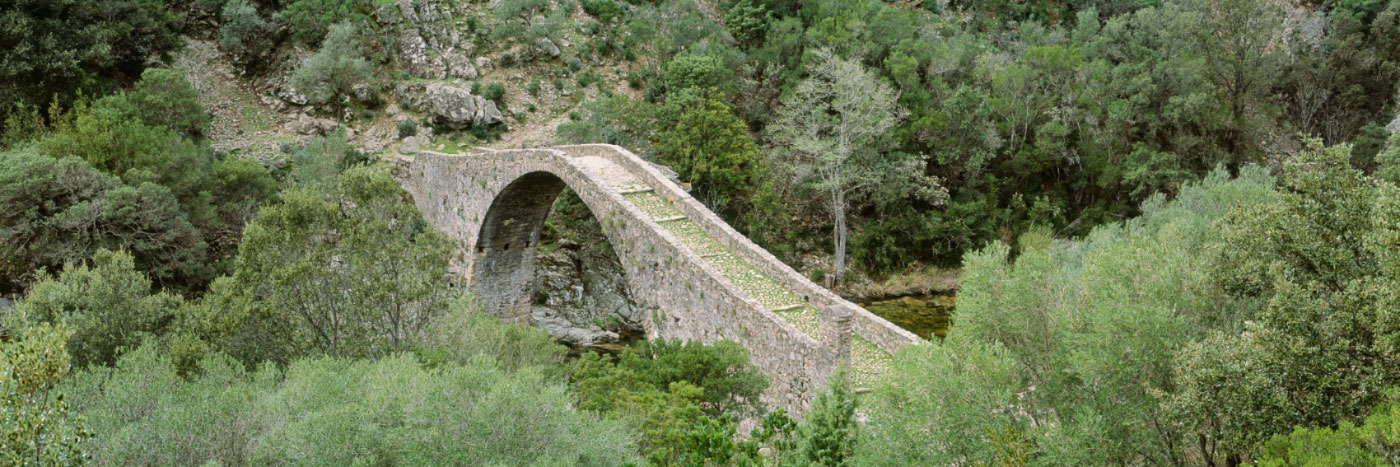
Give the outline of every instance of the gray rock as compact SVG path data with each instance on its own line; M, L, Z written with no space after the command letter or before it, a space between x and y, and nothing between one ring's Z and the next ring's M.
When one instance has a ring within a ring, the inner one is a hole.
M420 151L418 137L416 136L410 136L403 139L399 146L399 152L403 154L415 154Z
M495 125L503 121L503 116L493 102L472 94L466 89L440 83L431 83L425 89L425 98L429 113L440 122L455 129Z
M491 61L489 58L482 56L484 57L478 57L475 59L475 63L478 68L489 68L491 65Z
M447 73L449 77L460 78L468 80L475 80L478 76L478 72L467 56L453 51L442 53L442 57L447 69Z
M282 100L293 105L301 106L309 104L309 98L303 93L299 91L292 85L289 77L283 80L281 85L277 88L276 96Z
M368 103L372 101L374 97L374 94L369 85L364 83L359 83L352 86L351 93L358 102L363 103Z
M560 57L561 50L554 42L547 38L539 38L535 43L536 49L552 58Z
M401 64L414 77L426 79L444 79L447 75L446 67L440 56L429 56L427 44L419 33L418 29L407 29L401 32L399 39L399 60Z
M367 153L376 154L383 152L387 146L389 144L377 137L369 137L364 143L364 147Z
M631 298L622 266L605 241L594 242L584 245L565 239L559 242L560 248L538 256L535 278L538 302L531 308L531 320L557 338L578 346L618 340L618 333L599 327L599 322L609 329L643 332L641 323L642 313Z
M8 311L14 308L14 302L9 299L4 297L0 297L0 312Z
M329 119L317 118L311 117L305 114L298 114L285 124L284 127L287 131L301 135L329 134L341 126L336 122Z
M1397 115L1391 122L1387 124L1385 128L1388 132L1392 133L1400 132L1400 115Z
M529 318L533 324L547 332L556 339L575 346L586 346L604 342L612 342L619 340L619 334L601 329L594 326L579 326L566 318L545 307L534 307Z

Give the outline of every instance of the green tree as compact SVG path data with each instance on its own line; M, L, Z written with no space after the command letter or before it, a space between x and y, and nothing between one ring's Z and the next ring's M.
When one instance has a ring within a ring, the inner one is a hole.
M1259 136L1251 132L1266 127L1250 120L1257 118L1268 118L1265 95L1271 87L1279 61L1276 55L1277 47L1270 46L1282 25L1282 11L1278 4L1265 0L1190 0L1181 3L1186 14L1179 26L1183 28L1180 37L1191 44L1204 61L1203 75L1215 85L1217 97L1232 121L1225 138L1227 152L1238 157L1256 157L1259 151L1255 144Z
M675 124L662 131L657 137L656 148L664 162L677 171L680 179L691 184L693 192L698 198L721 213L733 216L741 211L741 203L750 199L763 180L764 168L763 156L741 120L733 115L730 108L712 91L708 97L691 93L684 97L673 94L668 98L668 108L677 101Z
M87 260L100 248L129 251L138 267L160 284L178 283L205 275L206 245L168 188L148 182L130 186L98 171L78 158L55 159L41 154L31 146L0 153L0 245L0 269L7 288L18 291L33 280L35 271L43 267L56 268L66 263L77 263Z
M62 323L73 332L68 343L74 366L82 368L92 365L113 365L122 351L135 348L143 339L159 336L169 322L181 301L179 297L163 293L151 294L151 281L136 268L132 257L127 253L99 250L89 263L79 264L68 263L56 279L41 270L37 282L16 305L15 312L20 319L33 323Z
M263 208L245 230L231 279L215 286L204 305L190 308L182 327L238 357L250 361L269 359L284 362L312 352L341 356L380 356L408 348L415 336L445 308L454 291L446 282L452 242L423 222L415 208L404 199L400 185L384 171L358 166L341 174L328 194L300 187L284 193L282 203Z
M128 97L136 109L135 114L145 125L165 127L187 136L200 136L206 132L211 120L197 100L198 95L184 75L178 71L166 69L151 68L144 71Z
M844 372L839 372L832 376L828 391L817 396L799 428L799 445L803 457L813 465L832 466L854 465L854 452L859 430L855 417L857 402L854 394L850 393Z
M218 41L220 49L232 55L241 66L248 68L257 66L272 50L277 41L276 25L262 17L255 6L246 0L230 0L225 4L220 12L221 25L219 29Z
M86 429L81 418L70 415L64 393L55 389L72 368L65 347L71 333L64 326L43 323L15 330L19 334L0 343L0 366L6 369L0 373L0 442L0 461L7 465L81 465L88 457L82 450L83 442L92 436Z
M1262 467L1346 465L1351 466L1369 466L1394 465L1400 461L1400 405L1392 395L1392 400L1371 409L1363 424L1359 427L1349 421L1342 421L1335 428L1325 427L1312 428L1296 427L1291 433L1274 435L1263 447L1257 465Z
M294 361L283 370L267 363L250 372L240 361L215 353L200 360L198 371L182 378L175 363L152 342L124 355L115 368L95 368L77 375L62 386L97 434L85 444L98 464L118 465L258 465L286 463L400 465L508 464L597 466L640 461L632 452L636 443L623 424L571 408L568 387L535 368L504 372L490 356L480 355L466 362L428 366L408 354L397 354L373 361L322 357Z
M180 46L180 19L164 2L151 0L21 0L9 3L0 16L0 48L7 51L6 59L0 65L0 118L12 111L17 103L40 105L57 100L62 106L70 104L79 90L98 91L111 86L105 80L118 75L134 76L139 74L150 57L162 55Z
M733 3L725 13L724 24L739 43L749 45L757 45L762 43L768 26L772 19L771 15L763 4L755 4L753 0L740 0Z
M322 43L321 50L295 71L291 81L294 87L305 94L314 103L340 102L341 97L348 95L354 86L366 83L371 75L371 67L356 43L357 28L348 22L342 22L331 26Z
M879 152L883 138L905 113L896 103L896 92L883 80L863 67L858 60L842 59L829 50L817 50L808 72L810 77L802 81L785 100L771 129L775 139L791 148L797 158L798 170L812 173L817 187L824 195L833 220L833 276L838 282L846 270L847 220L848 198L855 194L864 194L891 180L903 181L908 190L936 203L946 200L947 192L934 181L923 176L923 169L913 160L892 160Z
M1280 200L1239 210L1223 226L1223 240L1212 250L1214 279L1234 296L1264 304L1241 333L1222 333L1185 351L1177 363L1179 391L1173 407L1200 432L1219 443L1221 455L1238 457L1256 451L1271 435L1287 433L1293 426L1334 426L1343 421L1359 422L1366 410L1382 401L1383 389L1400 384L1400 375L1393 371L1400 363L1400 316L1395 312L1400 286L1399 263L1400 189L1389 183L1379 183L1350 167L1348 146L1324 147L1320 140L1308 139L1304 152L1286 163L1281 186L1286 189Z
M288 25L291 39L308 45L320 43L334 27L337 23L350 22L361 24L369 24L369 14L375 6L369 0L295 0L287 2L279 17Z

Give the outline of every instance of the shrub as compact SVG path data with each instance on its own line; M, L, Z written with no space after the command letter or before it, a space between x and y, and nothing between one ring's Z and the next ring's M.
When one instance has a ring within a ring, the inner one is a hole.
M486 99L493 101L499 106L503 106L506 93L504 85L498 82L491 82L484 90L481 95Z
M405 138L413 136L416 136L418 127L416 122L411 119L405 119L396 122L397 133L399 138Z
M368 81L372 71L370 65L356 43L356 28L346 21L332 26L323 43L321 50L295 71L292 77L292 85L307 96L311 102L318 103L339 102L340 98L349 94L354 86Z
M92 96L112 88L111 78L119 76L138 76L150 57L160 57L181 46L181 20L165 2L144 0L21 0L5 2L3 26L0 26L0 42L6 49L5 59L0 64L0 122L20 101L32 105L45 105L56 101L63 106L70 105L80 90Z
M533 97L538 98L541 92L541 84L540 80L536 79L529 84L527 88L527 92Z
M182 73L174 70L153 68L145 70L128 98L135 107L136 115L144 124L152 126L162 126L182 134L190 136L202 135L207 130L210 123L209 117L197 100L198 95Z
M35 326L10 329L19 334L0 343L0 389L0 425L4 442L0 444L0 465L80 465L87 459L82 447L85 440L93 435L85 429L82 418L71 416L64 394L54 389L70 371L69 356L64 347L71 333L64 325L52 326L46 323Z
M575 369L573 376L585 408L605 406L613 385L620 387L649 387L665 392L674 383L686 382L703 390L696 399L697 404L708 413L716 416L727 413L744 415L762 413L759 397L768 386L768 380L749 362L747 351L735 341L721 341L709 346L699 342L661 339L654 341L643 341L623 350L615 365L581 362ZM609 380L613 381L602 385L596 383Z
M323 357L292 362L282 374L275 365L263 365L251 373L235 360L216 354L202 360L194 377L181 379L172 360L150 343L124 356L117 368L92 370L75 376L64 387L76 409L84 415L98 435L86 444L99 464L124 465L274 464L351 465L612 465L639 462L631 452L635 444L622 424L571 408L567 387L532 369L508 374L488 356L429 369L410 355L397 355L376 361L358 361Z
M57 279L41 271L37 282L15 306L18 318L33 323L63 323L73 331L68 343L74 365L81 368L91 364L108 365L115 363L121 351L135 347L143 338L157 336L166 326L179 303L178 297L162 293L151 295L151 283L146 275L136 270L134 260L128 253L99 250L88 264L67 263Z
M310 45L314 45L321 42L335 24L345 22L361 24L371 24L368 14L374 6L370 0L296 0L287 4L281 13L282 20L287 24L292 40Z
M245 0L230 0L224 6L220 14L223 23L219 29L219 47L234 57L236 62L245 67L257 66L276 44L275 25L261 17L256 8Z
M523 324L507 324L484 312L470 298L458 298L449 305L447 312L436 318L427 327L414 346L417 352L429 363L451 362L462 365L482 356L492 357L505 371L514 372L527 368L537 367L548 373L563 362L568 348L558 344L544 330Z
M606 23L610 23L621 11L620 6L613 0L582 0L582 6L583 10L590 15L594 16L599 22Z
M181 310L181 329L242 360L253 362L269 359L284 363L311 352L340 356L380 356L409 348L413 340L445 307L456 291L445 282L453 244L443 235L427 226L404 194L400 185L387 173L371 167L354 167L340 174L328 185L299 186L284 192L281 204L264 207L246 228L231 279L215 283L200 305Z
M0 266L5 287L15 290L32 280L35 269L85 261L101 248L115 249L123 248L131 253L137 266L163 285L195 277L203 277L206 246L168 188L149 182L129 186L76 158L56 159L41 154L30 146L0 153L0 227Z

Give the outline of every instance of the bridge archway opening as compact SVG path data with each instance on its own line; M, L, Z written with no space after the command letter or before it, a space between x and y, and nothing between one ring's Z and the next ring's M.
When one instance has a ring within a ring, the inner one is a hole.
M576 345L586 345L590 339L609 338L607 333L592 333L602 323L606 331L633 338L644 332L627 283L626 273L610 240L606 236L591 209L568 190L567 184L555 174L540 171L527 173L511 182L495 196L483 219L475 246L470 288L487 311L509 321L538 323L543 315L553 325L547 328L557 338ZM546 229L546 220L565 228ZM548 254L540 255L541 244L550 245ZM561 318L574 328L561 330ZM565 239L568 234L582 238Z

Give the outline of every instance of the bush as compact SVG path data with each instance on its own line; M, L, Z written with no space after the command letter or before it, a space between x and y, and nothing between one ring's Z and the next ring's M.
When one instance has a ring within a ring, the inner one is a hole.
M181 46L180 34L181 20L164 2L143 0L21 0L6 3L0 28L0 43L6 47L6 58L0 65L0 121L21 102L30 105L45 105L56 101L63 106L71 104L79 91L97 95L113 87L109 81L116 76L138 76L151 56L159 57Z
M62 323L73 331L68 343L74 366L81 368L90 365L113 365L122 351L136 347L143 338L158 336L170 320L180 301L178 297L162 293L151 295L151 282L144 274L136 270L134 260L128 253L99 250L88 264L66 264L60 276L55 278L41 271L37 282L16 305L16 317L31 323Z
M338 175L330 185L298 186L284 193L281 204L264 207L246 229L231 279L215 283L200 304L180 311L181 330L208 343L210 349L221 350L250 363L269 359L284 363L306 354L323 353L335 356L372 357L408 349L417 335L443 310L457 291L445 282L453 244L445 236L426 225L391 175L373 167L354 167Z
M621 10L619 5L613 0L582 0L582 6L583 10L590 15L594 16L599 22L606 23L610 23L613 19L617 17Z
M321 50L295 71L292 77L292 85L307 96L311 102L321 104L332 102L339 104L339 99L349 94L354 86L367 82L373 70L356 43L356 27L346 22L332 25L323 42Z
M396 122L396 126L398 137L402 139L407 137L416 136L418 127L416 122L411 119L405 119Z
M458 298L450 304L446 313L434 319L417 340L414 346L418 354L430 363L451 362L457 364L465 364L481 356L493 357L504 371L515 372L526 368L537 367L550 374L563 362L568 348L558 344L544 330L523 324L507 324L484 312L468 298Z
M260 16L256 8L245 0L231 0L223 6L220 17L223 22L219 30L219 47L234 57L236 62L245 67L252 67L260 64L276 43L276 26Z
M281 18L288 26L292 40L309 45L319 44L335 24L346 22L361 24L371 24L369 14L375 6L370 0L296 0L287 4L281 13Z
M538 98L541 92L541 84L540 80L536 79L529 84L527 88L527 92L533 97Z
M347 169L363 162L365 156L352 145L343 129L338 129L325 137L315 137L299 148L294 149L290 156L292 167L289 179L300 186L317 190L333 189L337 177Z
M494 101L499 106L504 106L504 99L506 92L504 85L498 82L491 82L482 92L482 97L488 100Z
M768 380L749 362L747 351L735 341L721 341L709 346L699 342L661 339L654 341L643 341L623 350L615 365L581 360L572 374L584 408L596 408L608 405L606 400L614 387L651 388L665 392L675 383L685 382L703 390L695 401L706 413L716 416L727 413L743 415L761 413L762 403L757 399L768 387ZM609 383L599 385L603 380Z
M80 417L71 416L64 393L54 389L70 371L69 356L64 347L71 333L63 324L56 326L42 325L10 329L18 335L0 342L0 389L0 425L4 442L0 444L0 465L81 465L87 459L82 447L85 440L91 436Z
M165 127L187 136L198 136L206 132L211 120L197 100L198 95L186 78L183 73L173 70L152 68L144 71L128 97L135 108L137 117L146 125Z
M667 92L678 92L691 87L706 89L717 88L727 93L732 91L733 73L729 71L717 57L690 53L685 53L675 57L664 65L662 73L663 80Z
M97 434L87 445L98 463L116 465L195 465L212 462L228 465L310 464L369 465L612 465L636 460L631 452L635 443L621 424L571 409L567 387L543 377L539 371L502 372L488 356L430 369L409 355L395 355L375 362L322 358L295 361L282 373L270 364L251 372L230 358L214 354L202 360L196 375L187 380L179 377L173 362L150 343L125 356L115 369L99 369L74 376L63 388Z
M0 245L0 276L5 280L0 286L17 291L33 279L35 269L85 261L101 248L128 250L133 257L138 269L145 271L160 284L180 283L205 276L206 245L168 188L149 182L129 186L76 158L55 159L41 154L32 147L24 147L0 153Z

